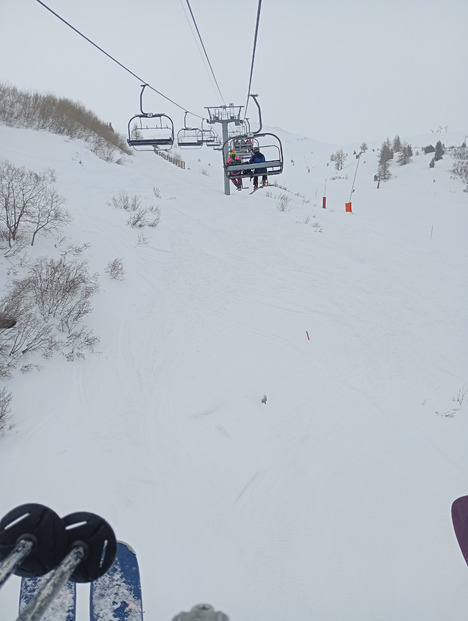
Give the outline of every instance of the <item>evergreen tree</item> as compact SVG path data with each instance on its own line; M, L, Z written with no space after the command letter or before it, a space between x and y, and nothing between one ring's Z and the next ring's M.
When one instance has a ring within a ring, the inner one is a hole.
M396 153L398 153L402 151L403 145L399 136L397 135L396 135L393 141L393 151Z
M398 163L401 165L405 165L409 163L410 162L413 155L412 147L406 143L401 144L401 148L398 159Z
M389 162L393 157L393 152L388 138L382 145L379 154L379 159L378 174L381 180L386 180L390 179L391 175L389 168Z
M445 152L444 148L440 140L436 143L436 144L434 157L435 161L439 161L444 156Z

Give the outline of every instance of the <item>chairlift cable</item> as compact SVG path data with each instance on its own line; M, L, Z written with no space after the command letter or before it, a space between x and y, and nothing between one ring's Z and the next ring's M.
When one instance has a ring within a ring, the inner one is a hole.
M256 23L253 48L251 65L247 97L245 108L244 119L246 118L248 104L251 91L251 87L255 58L257 41L259 25L262 0L258 0L258 5Z
M189 0L185 0L189 11L197 33L199 39L204 53L209 67L214 81L217 88L219 94L224 105L226 105L217 80L212 66L209 58L202 38L190 4Z
M198 118L204 119L204 117L191 112L184 107L180 105L170 98L159 91L144 80L119 61L104 50L66 20L48 6L41 0L35 0L65 24L91 44L126 71L142 83L168 101L185 112L189 112Z

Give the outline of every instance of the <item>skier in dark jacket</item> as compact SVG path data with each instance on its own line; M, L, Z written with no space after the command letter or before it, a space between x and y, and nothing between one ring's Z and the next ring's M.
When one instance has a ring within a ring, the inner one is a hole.
M254 190L258 190L258 176L262 174L262 185L266 186L268 182L267 172L267 168L256 168L252 170L253 178ZM265 162L265 157L260 151L258 146L253 148L253 154L248 163L258 163Z

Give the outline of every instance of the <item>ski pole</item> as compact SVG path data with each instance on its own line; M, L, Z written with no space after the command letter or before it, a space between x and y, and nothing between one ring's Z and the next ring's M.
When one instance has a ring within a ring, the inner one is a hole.
M52 602L63 586L71 576L74 571L77 567L87 556L87 548L86 544L79 544L78 542L66 556L43 587L38 592L36 596L32 601L18 616L17 621L39 621L45 613Z
M30 539L24 539L20 540L6 558L0 563L0 589L6 581L14 572L24 559L30 555L34 548L34 542Z
M63 558L67 550L67 534L61 518L52 510L41 504L30 503L16 507L3 517L0 521L0 588L13 573L20 576L31 577L41 576L54 569Z
M102 518L95 514L87 512L78 512L64 517L62 520L67 536L69 552L60 563L47 581L38 591L33 599L20 613L15 621L39 621L42 617L67 580L78 582L90 582L95 580L106 573L115 559L117 547L116 537L110 525Z

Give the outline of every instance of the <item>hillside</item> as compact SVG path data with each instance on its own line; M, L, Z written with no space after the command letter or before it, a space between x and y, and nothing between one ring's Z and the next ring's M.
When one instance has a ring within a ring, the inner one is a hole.
M430 156L419 154L405 167L392 163L392 179L376 188L377 144L361 160L352 197L353 213L345 213L357 164L351 153L342 172L333 170L329 154L337 147L281 132L287 165L278 187L224 196L219 153L207 149L184 152L185 171L150 153L138 153L120 165L99 160L82 142L43 132L0 126L0 157L35 170L55 169L57 188L73 218L61 241L39 236L29 256L58 256L66 244L83 245L91 273L98 273L101 287L86 323L101 339L96 352L70 364L58 355L43 363L42 370L14 376L7 384L13 395L14 428L0 439L2 514L25 501L47 504L61 515L84 509L101 514L140 555L146 621L165 620L203 600L228 613L232 621L398 621L464 621L468 607L468 573L452 531L449 509L454 498L467 493L468 372L467 291L467 197L461 181L451 178L448 156L429 169ZM122 191L160 209L161 219L156 228L135 229L126 224L129 215L111 204ZM1 591L2 618L15 619L18 579ZM105 270L113 259L121 258L125 280L111 280ZM80 585L78 621L87 621L86 587ZM3 284L10 263L1 262ZM464 136L446 136L458 145Z

